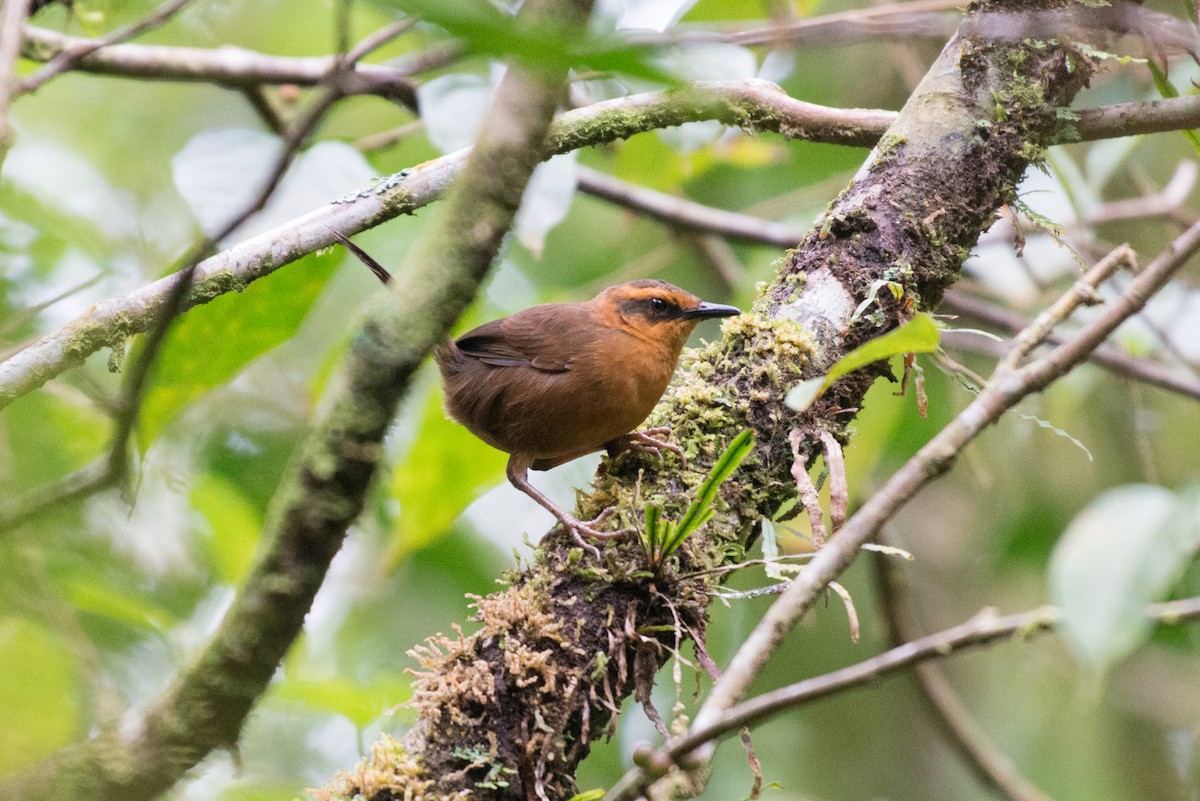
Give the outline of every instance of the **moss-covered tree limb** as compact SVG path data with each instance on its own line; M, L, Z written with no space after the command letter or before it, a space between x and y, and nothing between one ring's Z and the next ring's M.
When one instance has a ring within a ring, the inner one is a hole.
M829 143L871 145L896 119L896 112L833 109L795 100L769 81L698 82L680 91L647 93L599 103L563 114L552 127L546 155L610 142L639 133L699 120L716 119L751 130L775 131L790 137ZM357 193L237 244L198 265L184 310L240 289L309 253L334 244L329 227L350 235L414 211L438 199L466 163L467 151L456 152L389 177ZM0 363L0 409L105 348L121 348L128 337L144 332L160 312L179 275L174 274L93 306L79 317L32 342ZM1200 95L1152 102L1123 104L1081 112L1076 127L1084 140L1200 126Z
M648 703L653 674L685 635L703 642L708 594L717 580L709 569L739 559L756 534L758 521L794 495L789 431L798 430L803 453L813 453L823 431L845 438L845 427L882 368L859 371L840 381L810 411L798 416L783 404L784 393L799 379L816 376L857 344L898 324L916 309L935 307L946 287L956 279L967 251L1001 205L1014 200L1016 183L1057 134L1057 114L1086 82L1092 66L1076 49L1056 43L989 41L961 34L953 38L854 181L789 257L777 280L759 297L752 312L726 322L722 339L695 352L648 423L670 427L689 458L686 466L629 453L614 460L578 505L582 518L615 504L627 523L637 523L646 505L660 506L667 518L678 519L713 460L740 429L754 429L759 445L737 474L722 486L720 514L663 564L651 564L636 537L607 547L596 561L558 533L547 537L532 568L512 577L510 590L476 601L478 632L434 639L417 652L423 666L414 700L419 720L401 741L382 741L364 765L331 781L327 791L333 797L515 799L570 797L576 765L611 724L621 701L631 694ZM884 279L902 287L901 301L871 287ZM745 690L736 683L715 706L726 709ZM852 312L873 293L877 300L856 320ZM782 637L791 624L783 622L768 637Z
M197 660L157 701L83 744L70 747L0 785L0 799L109 800L153 799L214 748L235 745L244 720L303 625L305 615L348 526L358 515L383 450L382 442L400 399L420 363L471 300L510 227L530 174L542 159L545 136L562 90L564 76L513 64L498 90L478 143L459 181L452 187L441 213L403 271L398 271L395 290L371 312L355 340L315 430L302 445L289 476L274 499L261 556L214 637ZM565 25L582 26L587 1L530 0L519 17L556 15Z

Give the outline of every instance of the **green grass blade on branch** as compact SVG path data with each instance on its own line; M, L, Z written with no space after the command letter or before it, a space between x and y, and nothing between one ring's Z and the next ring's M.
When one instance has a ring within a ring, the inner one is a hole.
M754 447L755 439L752 431L744 430L735 437L714 464L685 513L678 521L665 520L662 516L662 509L655 505L647 506L644 513L645 528L642 536L647 555L653 564L657 565L677 550L690 535L699 529L713 517L716 511L713 505L721 484L730 477Z

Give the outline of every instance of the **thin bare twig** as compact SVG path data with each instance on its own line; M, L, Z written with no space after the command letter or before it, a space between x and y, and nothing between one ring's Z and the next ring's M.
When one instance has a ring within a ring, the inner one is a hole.
M931 712L952 745L984 785L1000 793L1011 801L1048 801L1048 796L1023 776L1012 761L992 741L971 715L935 660L914 664L914 673ZM896 647L920 639L911 602L902 577L895 575L895 566L887 560L875 560L875 573L880 592L880 606L885 617L892 645Z
M1176 342L1170 330L1154 318L1148 316L1142 318L1141 322L1153 333L1160 347L1180 364L1186 366L1193 375L1200 377L1200 361L1187 355Z
M641 131L705 119L715 119L757 130L784 130L788 135L844 144L871 144L895 116L892 112L841 111L795 101L770 82L753 80L729 82L695 82L685 90L634 95L567 112L556 120L547 143L547 153L560 153L625 137ZM465 163L468 151L460 151L434 160L390 178L352 198L336 202L243 243L201 264L196 284L207 289L188 299L189 307L208 300L223 287L245 285L306 254L332 243L329 226L350 235L435 201ZM0 408L81 361L85 356L117 342L117 321L130 333L144 332L177 278L170 276L94 307L91 312L46 335L0 365ZM1172 99L1172 108L1189 108L1180 127L1200 127L1200 96ZM360 65L342 81L353 79L365 65ZM93 57L110 54L120 45L102 50ZM327 73L329 59L316 59ZM1125 135L1114 127L1107 135Z
M701 232L693 234L686 234L680 238L689 245L700 261L730 289L735 290L746 282L746 272L740 262L737 254L725 238L715 234Z
M19 91L23 93L34 92L47 81L63 72L74 68L82 59L103 48L129 40L147 31L163 24L185 7L190 0L168 0L156 10L139 21L113 31L97 40L84 40L67 49L62 50L37 71L19 82Z
M1023 640L1053 630L1060 623L1060 614L1055 607L1044 607L1025 612L1001 617L993 610L985 609L963 624L903 644L854 665L768 692L733 707L712 723L666 744L648 757L661 766L685 762L689 753L706 744L806 703L866 685L872 685L883 677L929 660L939 659L962 650L984 646L1001 640L1019 637ZM1146 615L1160 624L1176 624L1200 617L1200 597L1148 606Z
M28 491L24 494L0 507L0 531L8 532L51 507L81 499L112 486L119 480L120 476L112 467L110 456L104 456L47 484Z
M677 228L713 233L733 239L784 248L795 247L808 232L803 228L716 208L635 185L579 164L576 169L579 188L585 193L634 210Z
M368 35L352 48L346 51L345 59L351 63L356 63L379 48L402 35L413 27L419 20L414 17L405 17L381 28Z
M115 44L105 46L81 58L73 68L77 71L120 78L162 80L212 84L238 90L253 86L290 84L303 87L320 85L340 57L336 56L306 57L273 56L230 46L212 49L138 44ZM395 100L413 111L416 107L416 86L411 75L442 66L460 55L462 50L440 46L387 64L360 63L341 79L343 92L348 95L372 94ZM79 47L90 46L99 41L69 36L27 24L24 57L37 61L48 61L60 53Z
M1084 216L1083 223L1090 225L1097 225L1116 221L1157 217L1172 218L1181 213L1189 214L1185 207L1200 171L1195 161L1181 161L1165 187L1158 191L1148 186L1144 193L1136 197L1105 202Z
M268 129L275 135L282 136L286 133L287 124L261 85L243 87L242 93Z
M1093 352L1088 360L1116 375L1141 382L1200 401L1200 382L1176 375L1157 362L1134 356L1112 345L1104 345ZM959 290L947 290L943 299L943 308L998 327L1013 335L1023 329L1030 323L1022 315ZM1001 358L1009 352L1010 345L985 339L969 333L945 332L944 339L960 347L982 352ZM1064 339L1062 334L1052 333L1047 339L1047 343L1060 344Z
M902 41L900 37L888 36L886 46L890 56L888 60L895 68L909 94L913 91L924 77L927 71L929 62L933 59L922 57L914 41ZM871 0L870 8L883 8L889 5L881 0ZM940 14L943 18L948 15Z
M1126 291L1110 302L1107 311L1051 352L1017 368L1015 359L998 368L981 394L914 456L859 508L838 534L817 555L768 610L740 648L696 716L694 730L708 729L742 698L774 650L826 588L854 561L861 546L876 536L881 527L928 483L950 469L962 449L987 427L1026 396L1038 392L1079 364L1124 321L1144 307L1150 296L1168 282L1175 273L1200 247L1200 223L1176 239L1133 280ZM629 801L643 793L650 777L640 768L633 769L610 790L607 801ZM1077 284L1053 307L1060 321L1088 296ZM1046 328L1044 316L1037 321L1027 341L1039 340Z
M369 152L383 149L395 144L412 135L424 130L424 120L416 119L391 129L362 137L354 142L353 145L358 151Z
M406 32L418 21L414 18L406 17L371 33L351 49L348 49L340 61L343 76L350 65L356 65L370 53ZM243 87L243 93L271 131L281 136L286 134L287 126L266 94L261 84Z
M98 272L93 276L63 290L54 296L23 309L17 314L0 326L0 336L6 336L34 318L43 311L73 295L95 285L104 278L104 273ZM7 358L13 351L0 354L0 359Z
M1129 245L1121 245L1114 249L1091 268L1048 308L1042 312L1014 338L1012 350L1001 360L996 369L997 375L1015 372L1036 347L1043 343L1056 327L1081 305L1096 305L1102 302L1097 289L1121 268L1136 269L1136 257Z

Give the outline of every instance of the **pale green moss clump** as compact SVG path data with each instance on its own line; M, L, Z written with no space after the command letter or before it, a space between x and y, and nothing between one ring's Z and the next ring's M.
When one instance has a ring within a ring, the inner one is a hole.
M769 317L751 313L727 319L723 328L726 338L731 343L717 369L738 370L744 374L750 401L766 401L775 397L776 393L783 392L800 378L803 370L817 355L816 339L809 330L794 320Z
M370 755L365 758L353 769L337 773L321 788L306 791L317 801L351 801L355 799L372 799L382 795L406 801L422 801L434 781L424 775L419 759L408 753L400 742L386 733L373 746ZM465 801L468 794L464 790L458 801Z

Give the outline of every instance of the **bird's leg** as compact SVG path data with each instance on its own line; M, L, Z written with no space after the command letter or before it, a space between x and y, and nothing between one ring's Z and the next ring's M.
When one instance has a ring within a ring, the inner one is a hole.
M506 473L511 484L526 494L541 506L555 516L577 543L599 558L600 552L596 547L583 539L584 536L601 540L617 539L627 535L633 530L627 528L609 532L601 531L596 528L608 520L615 511L615 507L608 507L597 517L588 521L581 521L561 509L529 482L527 474L532 458L524 455L512 454L508 462Z
M661 457L663 451L669 451L675 454L686 464L686 458L680 448L666 440L671 434L671 429L663 427L647 429L641 432L635 431L617 438L606 443L606 448L610 458L626 451L633 451L645 453L653 453Z

